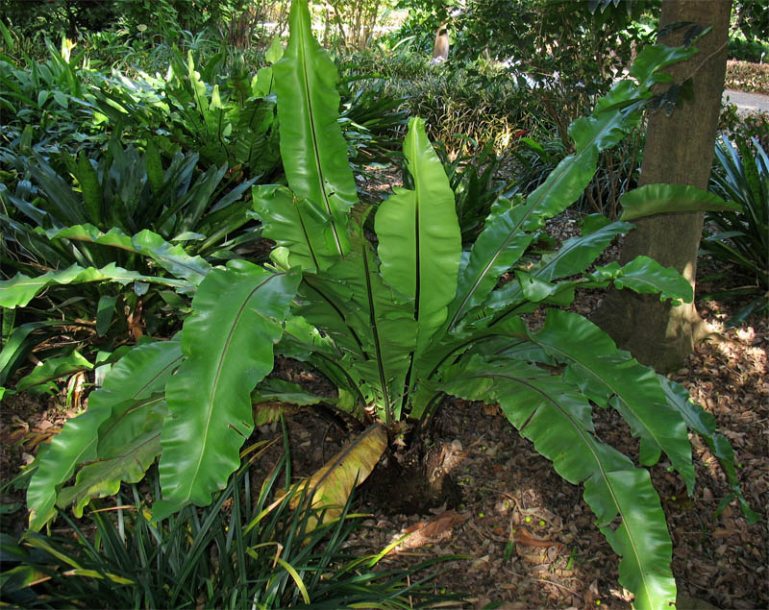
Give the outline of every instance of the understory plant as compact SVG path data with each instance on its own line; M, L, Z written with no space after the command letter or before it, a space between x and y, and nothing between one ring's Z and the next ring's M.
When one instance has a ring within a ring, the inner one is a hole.
M91 69L86 55L69 40L64 37L59 48L46 39L44 47L47 51L47 57L43 60L35 60L24 52L21 59L4 53L0 54L0 112L4 116L0 128L0 147L15 150L33 143L39 151L47 151L76 148L84 151L101 145L104 140L103 134L99 134L89 120L88 112L79 104L104 79ZM0 23L0 34L6 40L11 38L11 33L4 24ZM17 51L18 43L13 42L7 52Z
M753 313L766 313L769 309L769 158L758 139L733 142L724 135L715 147L716 167L711 180L711 191L740 205L740 211L725 211L709 213L707 217L707 233L701 244L703 250L719 262L727 263L732 271L736 271L743 282L723 293L735 297L749 297L749 302L732 318L731 323L739 323Z
M515 186L499 176L503 158L495 154L490 143L466 155L457 155L453 160L443 146L436 151L441 160L455 198L455 208L461 230L463 244L471 243L478 235L493 204L501 195L511 192ZM405 171L404 182L413 188L410 175Z
M249 222L245 195L256 179L247 180L232 188L226 180L228 165L213 166L204 171L198 170L200 158L197 153L174 153L168 161L161 155L155 140L150 140L143 152L112 139L104 154L93 158L81 153L76 157L63 152L51 161L39 155L4 155L0 159L17 173L15 189L0 186L0 200L3 208L0 222L11 251L27 252L16 261L4 260L9 266L24 269L25 263L57 267L68 261L101 266L111 261L124 264L125 258L116 258L116 254L87 244L82 240L62 248L55 240L66 240L68 233L109 232L133 235L148 229L168 241L185 244L191 254L211 255ZM42 242L61 252L49 261Z
M695 482L688 430L701 435L722 463L739 497L731 447L715 430L714 419L690 401L684 390L619 350L605 333L580 315L566 311L578 289L614 286L678 302L692 300L692 288L678 273L646 257L590 268L615 237L633 229L629 222L592 217L556 251L543 254L534 248L547 221L576 201L594 175L601 152L613 146L637 126L655 85L668 81L663 69L694 54L694 50L652 46L640 53L627 79L616 83L591 114L572 123L569 131L574 149L528 197L497 198L475 241L464 250L451 185L419 119L411 118L403 149L413 186L398 189L375 209L360 203L339 123L335 67L312 37L307 3L299 0L291 5L291 37L283 58L274 67L281 150L287 185L261 185L253 188L253 210L275 245L269 266L233 259L224 267L199 268L177 281L194 294L191 313L175 338L138 345L113 366L102 386L90 395L87 412L70 421L39 456L28 489L31 529L39 530L62 509L73 505L78 516L93 499L117 493L122 482L138 482L157 458L162 498L151 506L154 519L161 520L191 504L207 506L241 463L240 448L254 429L252 394L273 368L274 351L312 364L340 388L335 407L371 426L304 486L317 507L341 506L352 488L373 469L390 439L431 416L445 395L498 404L507 418L569 483L584 485L584 499L596 515L597 524L619 557L619 581L634 594L638 609L662 608L675 601L677 591L671 570L672 546L661 505L647 469L663 460L681 476L690 494ZM639 465L596 436L592 408L615 408L640 442ZM43 278L17 277L0 285L0 301L12 308L62 277L51 274ZM625 206L633 216L664 211L644 200L665 188L644 190L639 204ZM67 281L107 281L102 269L87 268ZM145 255L158 258L163 248L153 248ZM540 311L540 325L528 315Z
M350 513L348 501L338 517L320 526L316 523L324 517L308 505L308 495L295 490L274 499L281 489L281 478L290 476L286 453L260 486L253 483L248 472L257 458L262 457L270 443L262 441L244 450L244 462L209 507L188 506L168 518L152 522L145 498L159 492L156 476L151 472L144 486L127 486L117 499L118 506L104 506L79 522L67 516L67 532L54 535L27 534L20 543L3 534L2 603L29 608L284 608L298 607L335 609L349 607L404 608L425 607L438 599L432 584L435 564L449 559L430 560L408 568L383 568L377 565L388 549L373 555L362 550L349 537L354 532L361 533L361 515ZM292 502L304 506L304 510L292 510Z
M344 81L340 89L342 101L341 119L345 136L350 145L351 161L361 164L384 159L389 162L393 150L397 148L398 134L406 123L407 113L403 108L405 98L389 93L385 81L380 79L350 78Z
M175 50L165 75L141 73L135 79L118 74L106 81L87 103L96 123L108 125L128 138L144 140L154 137L160 148L173 153L177 147L196 151L204 168L228 164L230 176L250 178L273 174L279 164L274 116L274 102L270 98L273 69L267 64L252 74L241 64L234 65L228 72L224 70L224 53L218 53L206 61L196 61L191 51L185 56ZM280 57L280 47L272 46L265 55L267 62L272 63Z
M177 153L167 164L151 141L145 153L112 140L106 154L93 161L82 152L77 158L62 152L56 159L67 171L61 171L41 156L0 156L10 167L17 168L18 179L13 190L0 184L0 213L2 277L15 271L27 274L63 274L83 268L118 269L136 277L125 288L116 284L72 287L62 286L32 300L21 316L3 316L3 348L0 352L0 387L5 385L33 349L55 370L65 364L69 373L92 368L92 348L105 352L129 336L174 332L188 303L177 280L208 266L203 257L222 260L250 247L260 234L247 214L250 205L247 196L254 179L231 188L225 185L226 165L198 171L198 155ZM39 388L47 388L49 379L37 366L33 379L47 382ZM142 253L161 247L162 255L154 261ZM156 277L156 282L137 280L142 275ZM27 378L18 389L32 388ZM182 256L184 267L172 262Z

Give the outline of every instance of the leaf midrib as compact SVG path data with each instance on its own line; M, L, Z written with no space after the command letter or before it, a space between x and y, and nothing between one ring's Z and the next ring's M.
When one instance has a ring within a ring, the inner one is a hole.
M207 416L205 422L204 435L199 445L201 449L192 476L188 477L189 487L184 500L190 500L193 483L197 480L208 445L207 441L211 428L211 421L215 409L213 407L226 357L235 334L235 330L239 325L244 311L256 292L272 280L284 274L278 273L272 275L261 282L250 291L239 307L234 320L231 325L224 343L219 353L217 366L212 385L207 401Z
M619 392L616 388L614 384L606 380L605 377L596 372L591 366L584 364L583 360L574 358L572 355L561 350L555 345L542 343L535 338L531 338L532 341L544 348L551 350L562 357L565 360L574 362L584 369L597 380L611 391L612 395L617 396L631 411L636 418L642 425L652 438L659 449L664 451L656 433L652 430L649 427L638 413L636 409L632 406L623 398L624 394Z
M508 236L494 254L491 260L484 267L460 303L447 328L453 328L463 313L465 308L493 265L512 239L513 235L519 228L553 191L568 173L561 175L560 180L554 181L553 186L545 190L538 201L534 196L539 189L535 190L527 199L525 205L528 206L533 203L520 220L511 230ZM615 121L609 121L603 129L597 132L583 148L572 155L574 164L581 155L595 147L599 153L602 149L596 143L597 139L605 130L608 125L612 125ZM623 119L627 115L617 114ZM530 202L533 197L535 201ZM546 186L546 182L541 186Z
M310 133L312 140L312 152L317 174L320 192L322 197L324 206L329 217L329 222L339 257L344 254L331 205L325 186L325 181L319 154L318 136L314 116L314 109L312 100L309 74L305 52L306 39L304 27L299 27L298 31L300 40L297 46L297 58L300 68L305 91L305 99L308 112L308 119L310 126ZM302 12L302 21L304 17Z
M503 373L492 374L480 374L475 377L494 379L496 377L502 377L525 386L539 394L556 408L564 414L581 438L593 457L602 478L611 497L612 502L620 516L638 568L637 572L641 577L648 600L655 598L647 581L645 570L641 569L640 553L631 528L627 527L627 521L607 473L594 447L593 440L582 427L577 424L571 414L556 401L541 389L523 379Z

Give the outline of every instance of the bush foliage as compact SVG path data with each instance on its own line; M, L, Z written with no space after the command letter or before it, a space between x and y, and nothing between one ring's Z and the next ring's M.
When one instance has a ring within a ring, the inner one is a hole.
M725 87L733 90L760 93L769 96L769 63L764 63L760 64L742 61L728 61L727 68Z

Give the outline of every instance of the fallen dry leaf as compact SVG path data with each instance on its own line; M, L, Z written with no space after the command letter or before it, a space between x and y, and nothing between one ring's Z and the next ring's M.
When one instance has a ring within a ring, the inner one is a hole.
M406 536L401 543L396 546L394 553L405 550L417 548L445 539L451 536L454 527L463 523L468 519L467 515L461 514L455 511L451 510L426 520L420 521L406 528L404 533Z
M514 534L514 541L518 544L540 548L546 548L552 546L559 545L560 543L551 540L540 538L531 534L523 529L517 529Z

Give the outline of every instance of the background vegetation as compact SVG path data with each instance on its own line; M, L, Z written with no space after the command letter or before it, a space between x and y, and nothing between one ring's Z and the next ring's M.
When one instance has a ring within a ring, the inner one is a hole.
M281 138L275 66L283 56L289 21L289 3L243 0L0 0L0 260L1 306L0 396L8 406L29 396L79 409L96 386L89 412L103 399L115 410L130 397L102 384L109 371L137 373L126 353L162 337L171 359L174 339L197 306L198 288L215 266L268 263L272 245L292 242L264 209L252 204L252 189L268 199L288 183L295 198L307 196L294 186ZM312 6L314 33L339 66L337 123L361 199L379 204L383 177L415 190L414 160L400 151L410 116L421 116L456 203L458 250L489 239L487 217L501 223L564 163L584 153L568 129L579 117L588 116L656 36L657 2L516 0L477 2L341 0ZM56 521L67 533L52 538L27 532L21 546L4 518L3 551L14 558L4 574L4 601L53 608L97 598L110 607L113 585L120 585L123 606L215 604L240 608L241 599L259 599L263 607L284 607L314 601L322 608L385 599L391 608L428 602L435 591L414 572L376 572L379 557L357 557L343 542L357 526L347 503L339 521L312 530L324 515L289 510L289 496L273 506L279 471L290 481L291 469L284 461L254 487L242 467L207 509L188 508L156 524L142 515L160 492L154 475L139 483L157 454L140 447L161 447L157 428L165 412L159 407L145 423L127 422L135 435L139 469L103 488L89 484L89 471L66 489L74 470L58 472L37 517L37 529L65 505L106 507L115 502L101 499L120 492L122 509L93 515L85 523L66 516ZM526 251L512 273L533 283L523 291L500 270L500 294L453 330L464 343L488 340L486 323L535 310L540 302L563 307L576 286L603 287L633 273L658 275L651 288L672 299L683 295L650 264L638 271L590 266L603 249L624 232L622 196L637 187L645 137L644 120L623 123L624 139L596 147L595 173L587 174L573 209L586 222L568 246L591 254L557 273L558 249L541 225L528 227ZM767 219L769 215L769 119L766 114L746 118L727 106L723 111L711 190L732 206L707 216L702 253L724 269L715 296L737 302L733 325L767 314ZM766 94L769 26L766 0L733 3L728 85ZM353 363L343 372L319 346L342 331L321 325L320 338L288 333L284 354L311 363L339 388L331 404L365 423L381 392L347 377L366 378L369 362ZM516 345L497 345L457 364L467 378L481 377L505 357L565 368L530 332ZM673 385L660 381L669 401L688 413L687 424L720 451L734 496L752 513L740 494L729 445ZM307 404L321 401L299 386L268 382L263 396ZM430 62L435 31L448 26L451 48L447 63ZM117 433L98 424L103 460L119 460ZM468 399L483 399L483 383L447 384L440 389ZM404 390L402 407L431 416L435 402ZM317 286L335 279L318 266L317 284L302 283L301 301L310 310ZM34 467L5 485L10 494L26 489ZM135 565L157 566L149 575L174 577L174 585L134 573ZM149 393L129 396L143 405L160 398L161 385ZM360 221L360 235L372 237L375 223ZM363 336L367 325L350 324L350 336ZM688 474L684 459L672 449L675 466ZM22 515L23 507L9 503L2 511ZM285 549L281 556L246 549ZM609 401L592 386L590 400ZM407 413L382 415L389 425ZM539 384L540 368L525 371ZM570 385L576 365L561 380ZM393 316L404 304L394 300Z

